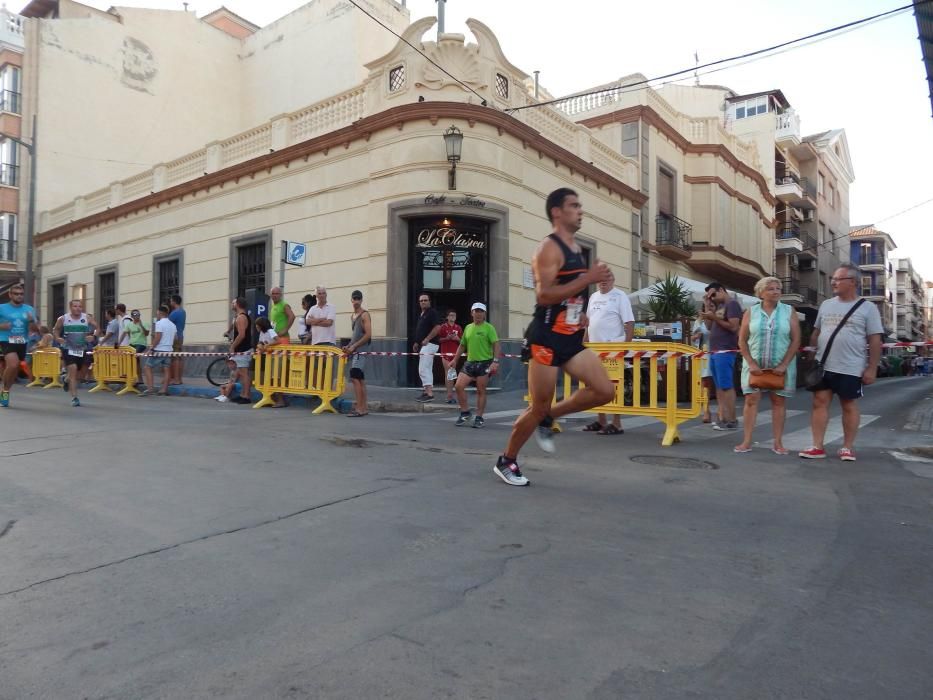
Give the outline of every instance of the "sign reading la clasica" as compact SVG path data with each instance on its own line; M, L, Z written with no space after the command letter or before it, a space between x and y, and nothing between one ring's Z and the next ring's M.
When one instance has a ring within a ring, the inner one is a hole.
M483 250L486 246L486 240L483 234L475 232L460 231L452 227L443 227L439 228L425 228L418 232L415 239L415 246L421 248L453 248Z

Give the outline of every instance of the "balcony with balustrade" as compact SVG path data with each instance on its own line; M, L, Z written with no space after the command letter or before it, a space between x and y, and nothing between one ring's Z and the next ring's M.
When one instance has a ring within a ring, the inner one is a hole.
M815 238L797 224L788 223L780 226L775 233L775 251L780 254L797 254L812 258L816 256L817 244Z
M800 134L800 122L799 117L794 109L787 109L783 113L775 115L776 124L775 139L779 145L787 147L795 146L799 145L801 141Z
M678 261L688 259L691 255L691 245L692 225L672 215L659 213L656 218L656 233L655 250L661 255L670 259Z
M781 300L786 303L796 306L816 307L818 303L817 294L817 290L807 285L802 284L798 278L794 277L788 277L786 278L781 278L782 290L782 295Z
M787 170L782 173L777 173L775 177L774 193L775 197L786 204L802 209L808 210L816 208L816 186L805 177L801 177L792 171Z

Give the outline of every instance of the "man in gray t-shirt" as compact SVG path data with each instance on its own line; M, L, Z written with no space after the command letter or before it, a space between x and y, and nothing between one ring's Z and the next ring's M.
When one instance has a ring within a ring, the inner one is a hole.
M823 444L829 417L829 407L834 393L838 396L842 410L844 445L837 452L842 461L856 461L853 447L860 420L857 399L862 396L862 387L875 381L881 354L883 327L878 309L873 303L863 300L836 335L829 353L825 358L823 380L818 386L809 388L814 393L811 423L814 445L809 449L799 452L799 456L808 459L824 459L826 455ZM816 359L823 360L829 340L846 315L860 301L856 290L860 272L855 265L844 264L834 272L831 282L836 296L823 302L820 307L810 341L811 346L817 346Z

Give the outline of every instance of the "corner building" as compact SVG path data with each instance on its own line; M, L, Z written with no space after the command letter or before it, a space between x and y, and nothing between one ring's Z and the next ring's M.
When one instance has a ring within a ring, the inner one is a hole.
M234 134L220 135L192 152L55 205L41 214L37 244L41 260L41 308L46 318L57 314L65 296L84 297L93 311L112 298L150 314L153 307L171 291L182 293L188 313L186 344L195 350L213 348L228 323L231 297L278 284L282 240L307 244L308 264L284 270L286 299L297 309L301 296L324 284L338 310L338 336L349 336L350 292L359 287L374 320L374 350L407 351L416 319L417 295L425 289L434 295L438 309L455 308L462 323L473 300L487 301L490 320L514 348L531 318L534 300L530 261L534 248L551 230L543 209L546 194L560 185L578 190L587 213L580 239L590 260L597 256L613 266L622 285L631 277L633 235L648 197L639 191L638 162L601 143L588 129L547 106L506 114L505 109L532 104L529 76L508 61L491 30L476 20L467 21L476 43L468 43L462 34L442 34L437 42L423 39L436 21L430 17L410 24L402 36L466 83L456 83L403 41L365 65L367 75L362 83ZM377 383L405 385L413 380L407 363L389 359L372 363L367 372ZM448 164L443 133L452 125L463 131L462 159L456 166L456 188L448 190ZM522 368L508 363L503 381L524 381Z

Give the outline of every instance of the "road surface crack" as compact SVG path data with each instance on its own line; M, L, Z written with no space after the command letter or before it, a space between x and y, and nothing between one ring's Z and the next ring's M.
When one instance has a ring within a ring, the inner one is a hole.
M303 509L255 523L212 533L170 545L166 545L133 555L80 570L70 572L31 583L25 586L0 593L0 598L29 590L39 586L111 567L148 556L159 554L191 544L197 543L223 536L259 528L328 507L345 503L364 497L399 487L394 485L380 488L308 507ZM7 528L12 527L12 523L8 523Z

